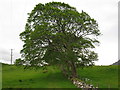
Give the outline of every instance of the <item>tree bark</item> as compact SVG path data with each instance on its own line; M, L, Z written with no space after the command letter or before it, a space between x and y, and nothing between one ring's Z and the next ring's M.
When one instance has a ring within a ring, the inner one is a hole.
M64 77L68 77L68 72L63 64L62 66L61 64L61 69L62 73L66 76Z
M66 66L62 65L61 66L61 70L64 75L69 78L77 78L77 73L75 63L71 61L69 61L69 62Z
M73 78L77 78L77 74L76 67L74 63L74 62L71 61L71 74Z

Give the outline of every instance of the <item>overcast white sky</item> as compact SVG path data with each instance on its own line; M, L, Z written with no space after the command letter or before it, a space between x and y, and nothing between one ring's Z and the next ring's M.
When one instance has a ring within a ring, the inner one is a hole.
M97 20L99 27L100 30L103 35L100 37L99 38L100 42L101 42L100 46L95 49L99 56L99 61L96 62L96 65L109 65L117 61L118 59L118 1L120 0L0 0L0 62L3 62L10 63L10 50L11 48L14 49L13 52L13 60L20 57L20 53L19 53L22 48L23 42L19 39L19 35L23 30L24 32L24 28L28 15L27 17L27 13L30 13L33 8L34 8L36 4L41 3L47 3L53 1L64 2L74 7L80 12L83 10L83 11L87 12L90 16L96 20Z

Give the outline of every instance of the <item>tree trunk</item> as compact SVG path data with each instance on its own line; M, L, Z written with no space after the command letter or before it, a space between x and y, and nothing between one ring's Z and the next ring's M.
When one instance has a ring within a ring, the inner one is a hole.
M61 66L61 70L64 75L69 78L77 78L77 73L75 63L71 61L69 61L69 62L66 66L62 65Z
M77 78L77 74L76 67L74 63L75 62L71 62L71 74L73 78Z
M65 67L66 66L61 65L61 70L63 74L67 77L68 77L68 72Z

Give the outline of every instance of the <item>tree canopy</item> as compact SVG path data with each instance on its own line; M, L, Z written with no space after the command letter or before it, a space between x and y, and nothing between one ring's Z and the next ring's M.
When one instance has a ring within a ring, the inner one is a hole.
M50 65L55 65L59 66L63 73L67 75L68 73L73 76L71 77L76 77L77 75L76 68L80 66L87 66L94 65L94 61L96 61L98 56L97 53L93 52L95 51L92 49L96 47L94 46L99 44L99 40L98 42L97 37L101 34L99 28L98 30L98 25L96 21L92 18L85 12L83 10L80 14L76 9L77 8L72 7L67 4L59 2L51 2L44 4L38 3L40 4L36 5L34 9L28 14L29 16L25 27L25 31L23 31L20 35L21 40L24 42L23 48L21 51L24 63L26 64L26 66L38 67L46 62Z

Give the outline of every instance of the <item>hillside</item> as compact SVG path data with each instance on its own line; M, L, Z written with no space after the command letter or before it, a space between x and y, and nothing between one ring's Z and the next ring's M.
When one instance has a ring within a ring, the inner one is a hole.
M2 82L3 88L76 88L68 79L63 76L59 70L55 67L50 67L49 65L48 70L43 70L42 68L37 70L33 70L27 69L29 70L24 70L23 67L19 67L8 65L3 65L3 70L2 68L3 74L2 72L3 76L2 78L3 80Z
M117 88L118 86L118 66L116 65L111 66L113 65L109 66L96 66L83 69L79 69L79 74L81 77L82 78L87 78L91 80L87 81L91 83L95 86L98 86L100 88Z
M54 67L48 66L48 70L42 70L42 68L37 70L24 70L23 67L19 67L8 65L3 65L3 70L2 68L3 74L3 78L2 76L3 81L2 82L3 88L76 88L72 83L72 82L63 76L58 68ZM118 67L116 66L93 66L95 67L91 67L82 69L78 69L79 78L83 80L84 81L87 77L89 80L90 81L85 81L87 83L93 84L94 86L98 86L100 88L117 88L118 86Z
M118 60L118 61L112 64L113 65L120 65L120 60Z

